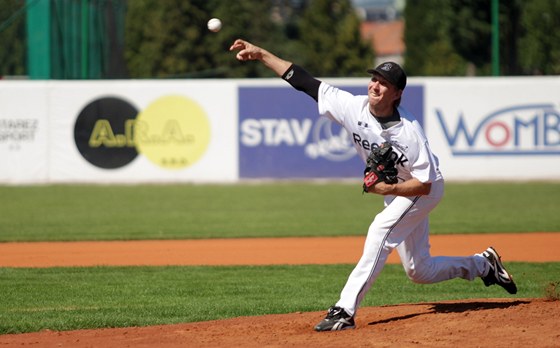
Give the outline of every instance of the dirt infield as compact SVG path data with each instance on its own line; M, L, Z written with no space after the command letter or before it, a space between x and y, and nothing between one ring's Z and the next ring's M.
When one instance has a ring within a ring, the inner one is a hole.
M18 243L0 243L0 267L43 267L66 266L124 265L256 265L279 264L315 264L356 263L360 257L365 237L331 237L327 238L231 239L151 241L106 242ZM489 246L495 246L506 261L548 262L560 260L560 233L532 233L528 234L501 234L437 235L431 237L431 254L439 255L464 256L483 251ZM389 258L389 263L396 263L400 262L395 252Z
M324 316L324 312L296 313L255 317L242 317L226 320L161 326L57 332L49 331L25 334L0 336L0 347L166 347L320 347L416 347L420 346L439 347L459 346L466 347L492 346L497 347L559 347L560 333L557 325L560 312L560 301L512 298L507 299L455 301L361 308L358 314L356 330L332 333L315 333L312 326ZM35 267L113 265L187 265L316 264L337 263L355 263L360 256L363 237L341 237L337 238L301 238L130 242L6 243L0 244L0 267ZM432 255L469 255L492 245L496 246L505 261L549 262L560 261L560 233L432 236ZM395 254L388 260L393 263L399 262Z
M28 334L0 336L0 346L26 347L96 347L111 348L134 347L335 347L547 347L557 347L560 340L557 319L560 309L560 301L546 302L540 300L491 300L418 304L362 308L358 317L356 329L339 332L316 333L312 329L313 325L324 317L324 313L299 313L253 317L242 317L226 320L161 326L58 332L52 331Z

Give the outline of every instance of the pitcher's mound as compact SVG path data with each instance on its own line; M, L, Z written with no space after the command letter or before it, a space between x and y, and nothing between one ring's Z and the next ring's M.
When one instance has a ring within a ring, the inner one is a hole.
M550 301L530 299L485 299L483 300L453 301L361 308L356 321L357 329L338 332L315 332L312 327L324 317L325 312L297 313L251 317L242 317L224 320L161 326L58 332L51 331L17 335L0 335L0 346L71 347L234 347L414 347L422 346L435 347L549 347L558 346L560 339L558 320L560 313L560 301Z

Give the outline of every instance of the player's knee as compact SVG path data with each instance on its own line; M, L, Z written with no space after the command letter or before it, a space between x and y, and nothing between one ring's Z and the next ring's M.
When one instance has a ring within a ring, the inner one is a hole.
M426 284L431 283L431 278L429 274L429 273L422 269L415 268L413 269L406 269L406 274L409 279L415 283L422 284Z

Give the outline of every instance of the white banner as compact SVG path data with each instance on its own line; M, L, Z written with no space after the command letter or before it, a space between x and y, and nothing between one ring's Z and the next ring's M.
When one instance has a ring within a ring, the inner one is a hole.
M425 83L426 87L425 106L425 127L431 146L440 159L442 171L445 177L452 180L511 180L560 179L560 77L521 77L519 78L485 78L427 79Z
M95 182L118 183L163 182L231 182L237 180L237 123L236 84L206 80L202 81L117 81L57 82L52 84L49 101L51 116L50 138L52 150L50 154L50 181L55 182Z

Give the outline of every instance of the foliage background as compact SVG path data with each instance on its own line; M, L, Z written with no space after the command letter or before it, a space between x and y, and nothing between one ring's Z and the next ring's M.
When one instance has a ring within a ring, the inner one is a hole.
M227 49L235 38L245 38L305 67L316 76L344 77L362 75L364 68L373 65L375 53L370 45L360 39L359 28L361 21L349 0L270 0L262 1L240 0L236 1L216 0L92 0L89 5L126 7L124 55L128 78L140 78L271 77L272 73L259 64L239 64ZM491 29L490 0L408 0L403 15L405 26L404 40L406 48L404 65L410 76L456 76L475 75L482 76L491 74ZM560 2L553 0L524 1L523 0L500 1L499 11L500 35L500 70L503 75L560 75ZM33 5L37 1L50 1L60 7L64 0L3 0L0 9L0 76L27 75L25 7ZM224 23L224 29L218 33L211 33L206 28L206 21L212 17L220 17ZM104 78L116 78L107 70Z

